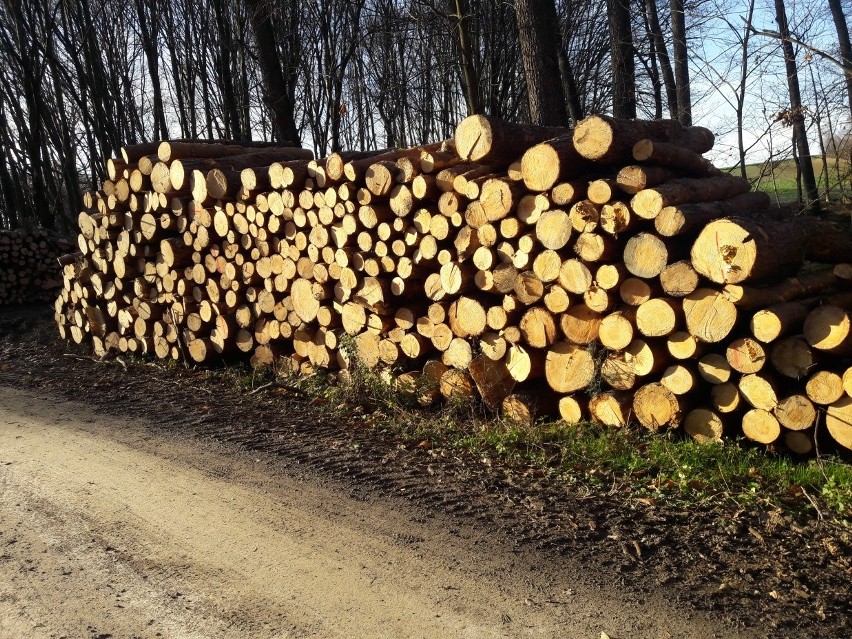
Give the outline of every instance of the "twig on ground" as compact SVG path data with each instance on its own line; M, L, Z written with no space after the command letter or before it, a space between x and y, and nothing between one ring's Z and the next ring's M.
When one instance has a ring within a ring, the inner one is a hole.
M824 519L823 515L819 507L813 498L812 498L804 487L800 487L802 492L814 508L816 512L819 521L823 521Z
M293 392L304 396L308 395L306 392L299 388L276 381L272 381L257 387L247 393L250 395L252 395L271 387L276 388L283 388Z

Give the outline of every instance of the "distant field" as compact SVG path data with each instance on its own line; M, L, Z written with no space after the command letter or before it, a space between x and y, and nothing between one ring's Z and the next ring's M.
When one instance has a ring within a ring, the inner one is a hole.
M795 202L797 198L796 173L796 164L791 158L773 163L768 162L759 164L746 165L746 170L748 178L753 181L760 180L755 183L755 188L766 192L783 203ZM828 180L832 200L843 200L852 198L852 174L848 160L838 160L829 157L828 166ZM812 160L820 194L823 198L826 190L826 178L823 172L823 159L815 156ZM727 169L738 175L739 169ZM840 177L838 180L838 161Z

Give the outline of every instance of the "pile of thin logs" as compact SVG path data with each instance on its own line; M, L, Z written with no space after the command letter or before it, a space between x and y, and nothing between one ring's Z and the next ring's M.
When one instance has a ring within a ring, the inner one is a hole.
M53 303L62 285L61 269L57 265L57 259L66 254L73 248L73 243L51 234L42 228L30 231L0 230L0 305L46 302Z
M106 166L109 177L80 214L79 252L63 258L65 286L55 308L60 334L79 343L89 338L96 353L117 350L200 363L243 354L255 364L308 374L324 368L345 379L357 365L391 371L394 382L424 403L478 395L491 410L524 422L546 414L616 426L634 422L653 430L681 427L700 442L741 434L754 441L806 454L822 441L814 433L827 431L839 445L852 449L852 269L849 237L820 223L770 211L768 195L750 191L749 182L720 171L701 155L713 148L712 132L671 121L628 121L592 115L572 130L518 125L473 115L458 124L454 139L409 149L340 153L314 161L301 149L176 142L127 147ZM805 259L825 265L797 276Z

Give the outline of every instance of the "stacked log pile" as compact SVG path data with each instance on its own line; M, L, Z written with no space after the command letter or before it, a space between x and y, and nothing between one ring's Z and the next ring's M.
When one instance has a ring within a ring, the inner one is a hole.
M53 303L62 285L61 269L57 264L57 258L66 254L73 248L73 244L67 240L54 236L41 228L30 231L0 230L0 305L42 302Z
M243 353L257 366L274 365L305 374L327 368L345 377L355 364L395 371L394 380L426 402L479 395L489 408L524 421L549 412L572 422L586 417L614 427L635 421L652 430L680 427L701 442L740 433L753 440L807 453L819 414L837 443L852 448L852 300L849 238L814 232L816 224L771 213L767 195L750 191L748 182L721 172L702 156L714 143L710 131L669 121L628 121L593 115L573 130L515 125L474 115L459 124L454 139L411 149L340 153L315 161L293 148L246 149L223 144L169 143L129 147L107 165L109 178L80 215L79 252L64 259L65 286L55 306L60 334L79 343L89 338L97 354L113 349L201 363ZM806 258L833 265L801 277L796 275Z

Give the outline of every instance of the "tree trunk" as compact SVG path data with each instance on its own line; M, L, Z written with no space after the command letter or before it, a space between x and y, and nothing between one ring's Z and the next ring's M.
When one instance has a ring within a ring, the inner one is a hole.
M612 99L612 110L615 117L632 119L636 116L635 71L634 52L631 27L631 18L629 0L607 0L609 24L612 74L613 78Z
M649 25L649 34L654 45L666 93L669 117L677 118L678 109L676 85L671 63L659 20L656 0L645 0L645 9Z
M136 0L135 5L141 34L142 46L144 50L150 77L153 102L154 134L154 139L167 139L169 135L165 117L161 85L159 75L159 61L158 50L159 30L157 26L158 16L158 9L147 2Z
M829 5L837 32L838 36L838 41L841 59L847 69L852 68L852 45L850 42L849 30L846 18L841 4L841 0L828 0ZM844 74L847 90L847 97L849 102L850 116L852 116L852 74L847 70Z
M797 162L805 192L805 208L810 212L818 212L820 208L819 198L804 118L804 113L802 104L795 56L792 44L789 40L790 36L784 0L775 0L776 18L782 39L781 44L784 56L790 97L790 118L792 122L794 141L798 155Z
M561 46L554 0L517 0L515 4L519 37L526 80L531 122L538 125L565 126L569 124L559 66L558 57Z
M261 0L245 0L250 16L251 24L258 47L258 59L262 70L268 105L273 115L274 130L278 139L298 145L302 143L295 121L293 100L291 99L292 91L284 75L276 44L276 35L272 26L271 4ZM296 10L291 7L291 12Z
M670 9L671 13L675 79L677 95L677 113L676 118L685 126L691 126L692 122L690 81L688 65L689 60L686 39L685 15L684 10L684 0L670 0Z
M480 113L479 82L477 71L474 62L474 58L470 41L468 8L466 0L450 0L450 5L455 11L451 15L457 22L457 27L461 64L463 88L469 116Z

